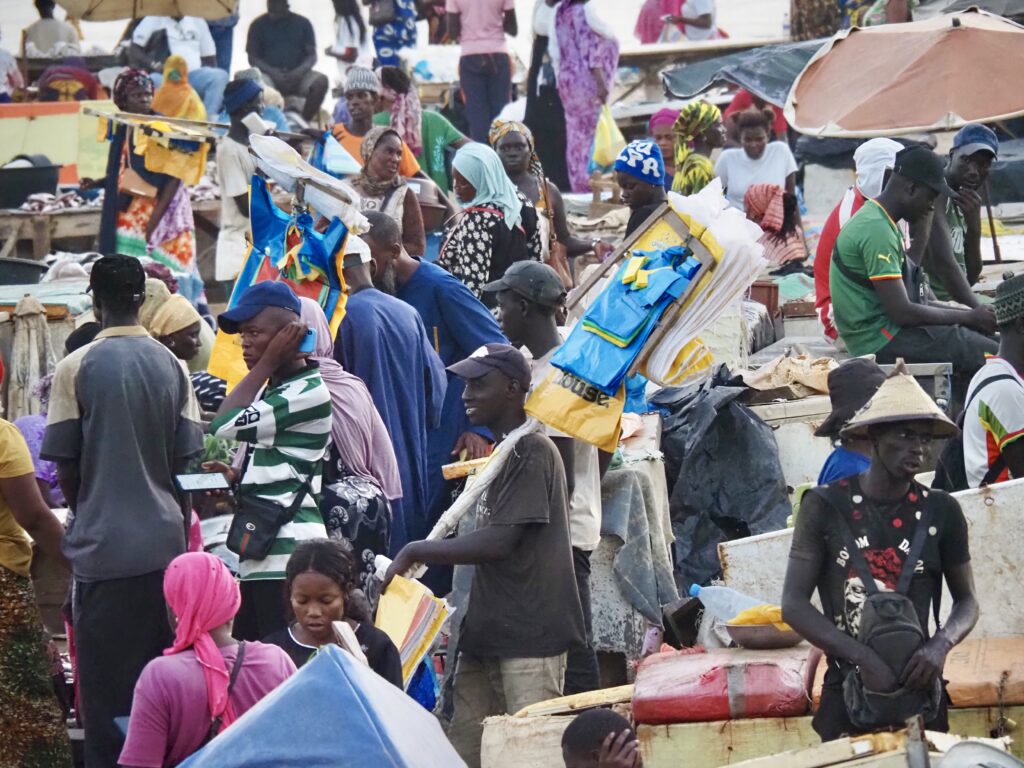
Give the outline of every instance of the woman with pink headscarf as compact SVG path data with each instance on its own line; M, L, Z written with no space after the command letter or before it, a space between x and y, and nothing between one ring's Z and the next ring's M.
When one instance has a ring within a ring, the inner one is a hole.
M231 636L232 624L242 599L234 576L215 555L193 551L179 556L170 563L164 576L164 594L175 631L174 643L162 656L148 663L136 684L125 745L119 759L120 766L150 768L178 765L294 673L296 668L286 653L276 646L255 642L237 643Z

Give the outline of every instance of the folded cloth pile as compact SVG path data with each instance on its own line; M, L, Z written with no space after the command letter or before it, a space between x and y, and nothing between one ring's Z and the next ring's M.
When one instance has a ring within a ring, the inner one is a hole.
M685 197L674 193L669 193L669 203L690 229L690 233L706 247L714 259L714 266L701 277L697 286L671 320L671 328L648 356L642 371L649 379L666 386L678 386L694 383L709 377L713 360L698 338L699 334L712 325L728 307L737 303L749 289L767 263L763 257L763 247L757 242L763 231L747 219L742 212L729 206L723 194L720 180L716 179L697 194Z

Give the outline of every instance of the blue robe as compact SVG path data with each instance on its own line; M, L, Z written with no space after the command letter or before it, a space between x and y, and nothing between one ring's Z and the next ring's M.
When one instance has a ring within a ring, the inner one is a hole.
M423 539L429 531L427 520L427 432L439 423L446 391L446 371L428 339L419 315L407 304L374 288L365 288L351 295L336 339L335 357L346 370L362 379L366 385L392 440L403 488L402 500L392 502L393 519L389 554L393 556L409 541Z
M423 323L430 343L446 367L464 359L481 346L488 343L508 343L491 313L462 282L441 267L421 260L420 266L406 282L399 287L396 296L416 309ZM469 430L492 439L487 429L471 426L461 400L464 387L462 380L449 373L440 426L429 432L427 438L427 466L428 470L427 495L428 520L431 526L450 504L450 484L442 478L441 466L458 459L450 454L460 435Z

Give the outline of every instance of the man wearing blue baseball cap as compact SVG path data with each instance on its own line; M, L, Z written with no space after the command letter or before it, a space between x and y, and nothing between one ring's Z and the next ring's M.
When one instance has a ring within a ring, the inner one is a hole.
M262 282L247 288L236 305L218 317L220 330L241 337L242 356L250 372L229 392L209 428L210 435L249 444L241 477L220 461L208 463L203 468L222 471L233 487L242 509L249 498L260 504L277 504L291 516L279 529L269 554L262 559L244 558L239 561L242 603L234 623L235 638L253 642L287 626L282 593L286 562L300 541L326 537L326 530L315 497L320 493L323 463L332 426L331 398L318 369L299 349L309 330L300 320L301 303L288 284L277 282Z
M956 134L946 167L945 180L957 196L943 195L937 200L924 263L934 295L941 300L954 300L971 307L977 306L977 299L970 288L979 278L982 268L981 243L981 222L982 194L993 161L997 158L999 144L995 132L984 125L973 123L965 126Z
M630 217L627 223L625 236L628 237L665 202L666 196L664 187L665 175L664 161L659 146L651 139L630 142L620 153L614 165L616 182L620 188L622 200L630 209Z

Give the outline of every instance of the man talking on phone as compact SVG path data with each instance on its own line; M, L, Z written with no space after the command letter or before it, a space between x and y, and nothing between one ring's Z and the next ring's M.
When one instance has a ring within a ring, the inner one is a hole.
M289 286L278 281L254 284L243 293L238 303L218 318L221 331L241 336L242 356L250 372L227 395L209 429L212 435L247 443L246 455L240 478L226 465L212 461L205 468L221 470L235 487L240 501L253 498L295 510L294 516L280 527L267 555L261 559L241 559L240 568L242 602L234 624L234 637L253 642L286 627L282 590L286 563L299 542L327 536L316 498L320 494L322 469L331 430L331 399L318 368L301 349L310 329L300 321L301 302Z

